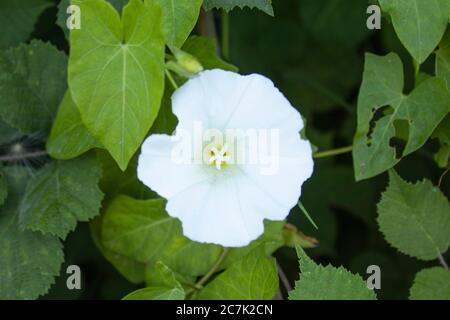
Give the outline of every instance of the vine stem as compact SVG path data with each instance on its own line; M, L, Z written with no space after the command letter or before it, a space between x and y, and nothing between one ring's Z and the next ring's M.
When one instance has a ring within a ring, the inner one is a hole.
M450 168L447 168L441 175L438 182L438 187L439 189L442 183L444 178L448 172L449 172Z
M172 76L172 75L168 69L165 69L165 73L167 77L169 80L169 81L175 90L179 89L178 88L178 86L176 82Z
M334 156L351 152L353 148L353 146L346 146L348 147L344 147L330 150L319 152L314 153L313 156L315 158L322 158Z
M287 277L279 263L277 261L277 268L279 277L287 293L289 293L292 289L292 288Z
M222 51L223 57L227 60L229 59L230 49L230 33L229 28L230 24L229 19L229 13L224 10L222 11L221 24L221 30L222 34L221 35Z
M46 151L42 150L38 151L36 151L27 153L17 154L2 156L0 156L0 162L6 162L17 161L27 159L40 157L45 156L49 155L48 154Z
M186 296L187 296L202 288L205 283L217 272L219 271L221 265L228 254L230 249L225 247L221 254L217 260L211 268L199 281L194 284L195 289L191 289L186 292Z
M444 268L448 270L449 268L449 267L442 255L441 256L440 252L438 257L439 261Z

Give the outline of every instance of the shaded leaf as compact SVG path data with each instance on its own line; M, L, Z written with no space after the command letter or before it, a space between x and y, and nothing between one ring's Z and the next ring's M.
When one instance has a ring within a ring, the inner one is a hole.
M445 78L447 86L450 91L450 30L445 35L441 42L439 46L439 50L436 51L436 75Z
M44 10L52 5L51 1L47 0L2 0L0 3L0 28L2 31L0 34L0 49L15 46L27 40L30 36L39 17Z
M396 32L402 43L418 63L423 63L434 50L443 36L449 22L450 8L450 0L379 0L382 9L390 15Z
M354 141L353 155L356 181L372 177L389 169L399 162L401 158L419 149L427 140L441 121L450 110L450 94L443 79L439 78L431 78L421 83L408 97L402 93L403 87L403 74L402 63L396 54L392 53L385 56L378 56L371 54L367 54L363 80L358 100L358 126ZM398 155L394 146L391 145L392 139L399 135L394 124L399 121L406 121L409 133L404 150ZM393 108L388 112L381 114L381 119L374 119L377 112L381 112L383 107Z
M58 238L50 235L46 235L28 230L22 230L19 226L19 215L18 206L26 185L29 178L29 173L24 168L18 167L9 167L6 171L6 176L10 190L6 205L0 208L0 299L34 299L41 295L46 293L50 287L54 282L54 277L58 275L63 258L62 244Z
M448 164L450 157L450 113L441 122L434 132L432 137L438 139L440 145L440 149L438 151L434 156L437 163L441 168L446 168Z
M378 204L378 216L377 220L381 231L388 242L402 253L424 260L431 260L436 259L439 255L447 250L450 244L450 207L448 201L439 189L433 186L431 182L427 180L413 184L403 181L399 175L394 171L390 171L389 174L390 179L388 188L382 195L381 201Z
M70 231L74 230L78 221L87 221L96 216L99 212L103 195L98 186L101 173L101 169L97 158L90 153L79 158L67 161L55 161L42 168L29 182L20 207L20 223L23 228L59 236L63 240Z
M204 6L206 10L210 10L214 8L219 9L223 9L228 12L236 7L242 8L241 9L245 7L254 8L261 10L267 14L273 16L274 14L272 6L272 0L204 0Z
M434 268L425 269L419 272L416 276L413 285L410 290L410 295L409 299L414 300L450 300L450 271L445 269L441 267L432 267Z
M35 40L28 44L0 52L0 116L10 125L19 129L24 133L29 133L40 131L46 134L49 130L63 96L67 87L66 80L67 59L65 55L50 44Z
M297 246L297 253L299 258L300 268L300 279L295 284L295 289L289 293L289 300L375 300L376 296L373 290L368 289L366 282L358 275L353 274L342 267L336 268L330 265L325 267L317 264L309 258L300 246Z

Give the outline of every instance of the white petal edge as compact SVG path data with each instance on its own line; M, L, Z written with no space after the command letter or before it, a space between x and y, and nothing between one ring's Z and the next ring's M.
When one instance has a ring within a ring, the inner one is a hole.
M172 160L172 151L177 142L173 140L172 136L160 134L154 134L147 138L144 142L141 149L141 153L138 160L137 173L138 179L161 196L168 199L195 184L209 180L211 177L202 165L177 163Z
M169 199L166 208L169 215L179 218L182 222L183 230L184 235L192 240L197 242L218 244L227 247L240 247L245 246L260 236L264 230L263 217L257 212L253 210L243 210L237 188L233 179L228 179L224 181L197 184ZM189 206L185 205L189 202Z

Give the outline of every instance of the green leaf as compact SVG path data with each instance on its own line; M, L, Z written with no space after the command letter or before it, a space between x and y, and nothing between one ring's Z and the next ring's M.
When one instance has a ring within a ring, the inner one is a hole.
M441 267L435 267L421 270L416 276L413 285L410 290L410 295L409 299L414 300L450 300L450 271Z
M10 190L9 196L5 205L0 210L0 299L34 299L47 292L49 288L54 282L54 277L58 275L63 258L62 244L57 237L50 236L28 230L22 230L19 227L19 217L18 206L26 185L30 175L26 169L19 167L9 167L6 171L6 176Z
M173 270L179 273L187 275L198 276L205 274L217 259L221 251L219 246L194 242L183 236L180 221L169 216L165 211L165 201L161 199L137 200L124 195L120 195L112 199L105 211L101 231L101 242L106 249L142 263L153 263L159 260L163 262Z
M184 296L185 297L183 288L175 287L176 288L160 287L146 287L148 288L139 289L129 294L122 299L125 300L184 300Z
M2 0L0 3L0 28L2 31L0 34L0 49L15 46L27 40L30 36L39 17L44 10L52 5L51 1L45 0Z
M438 166L442 168L446 168L448 164L450 157L450 114L448 114L435 130L432 137L438 139L440 144L440 148L434 156L435 161L437 162Z
M105 249L137 262L150 264L161 261L174 271L182 275L196 277L206 274L217 260L223 250L220 246L195 242L190 240L183 235L181 224L178 219L170 217L165 211L165 201L161 199L139 200L123 195L118 195L111 200L104 213L101 229L101 244ZM232 248L222 267L226 267L238 261L255 248L263 244L267 255L269 255L284 244L282 228L285 222L273 222L265 221L265 233L258 239L252 242L249 246L241 248Z
M392 20L394 28L400 40L416 61L422 64L434 50L443 36L449 22L450 8L450 0L379 0L382 9L389 14Z
M58 106L62 99L67 87L66 80L67 57L50 44L34 40L29 44L0 52L0 117L10 125L20 130L24 133L29 133L40 131L47 134L57 111Z
M148 270L147 283L147 288L138 290L127 295L123 300L184 300L185 296L185 293L183 288L176 278L175 273L163 263L158 261Z
M57 20L57 24L63 31L67 40L69 40L70 30L67 28L66 23L67 19L69 16L69 14L67 14L67 9L71 2L71 0L61 0L61 1L58 6ZM123 8L128 2L128 0L106 0L110 3L111 3L118 12L121 13Z
M122 195L120 195L113 199L107 208L103 217L103 223L101 231L102 243L106 248L110 250L140 262L147 263L156 258L172 240L175 232L179 229L179 223L176 219L169 217L164 210L166 202L162 199L138 200Z
M175 287L179 286L181 288L180 284L176 278L175 273L161 261L158 261L147 270L146 277L146 282L148 286L160 286Z
M413 184L404 181L393 170L389 172L390 179L388 188L382 195L381 200L378 205L378 211L379 215L377 220L381 231L389 243L403 253L416 258L424 260L433 260L448 249L450 242L450 207L446 198L438 188L434 187L430 181L426 180Z
M89 133L81 119L80 113L71 96L69 91L67 91L59 108L59 110L47 142L46 148L50 156L57 159L65 160L75 158L93 148L101 148L100 143Z
M297 252L301 269L300 278L295 284L295 289L289 293L289 300L375 300L376 296L373 290L368 289L366 282L358 275L353 274L342 267L336 268L330 265L326 266L318 265L311 259L306 254L300 246L296 246Z
M233 264L202 289L194 298L201 300L269 300L274 298L279 286L275 260L276 259L267 257L263 246L259 246L242 259Z
M255 8L261 10L267 14L273 16L274 14L272 6L272 0L204 0L204 6L206 10L210 10L214 8L219 9L223 9L228 12L236 7L243 9L244 7Z
M172 269L184 275L193 276L200 276L206 274L219 257L222 250L220 246L209 244L205 244L192 241L183 236L182 233L181 228L177 229L174 238L164 250L159 257L166 264Z
M448 89L450 90L450 30L445 35L441 42L439 46L439 50L436 51L436 75L442 77L446 80Z
M202 0L155 0L155 3L161 7L162 11L163 30L166 42L169 47L181 47L193 29L199 16L201 6L203 2Z
M136 284L144 282L145 276L145 264L139 262L107 249L103 245L101 241L101 231L103 215L98 216L90 222L90 227L92 238L95 244L99 250L103 255L118 271L122 275L129 281Z
M441 121L450 110L450 94L443 79L439 78L431 78L421 83L408 97L402 93L403 87L403 76L402 63L396 54L392 53L385 56L378 56L371 54L367 54L362 84L358 100L358 125L354 143L353 153L356 181L372 177L389 169L399 162L401 158L419 149L427 140ZM398 137L395 125L403 121L408 128L409 133L404 150L396 154L396 149L391 144L393 138ZM377 120L375 116L381 112L383 107L387 107L389 112L381 113L381 118Z
M164 84L164 41L160 27L160 10L148 1L131 0L128 5L124 7L122 20L111 5L101 0L74 0L73 4L79 5L82 13L81 18L82 29L71 31L71 53L69 61L69 84L73 98L80 111L83 121L94 137L100 141L118 163L121 169L125 170L129 161L144 139L157 115L162 97Z
M50 163L33 176L28 185L20 209L20 223L23 228L59 236L63 240L70 231L74 230L78 221L87 221L98 215L103 195L97 185L101 175L101 167L96 157L91 154L87 154L79 158L67 161L57 161Z
M187 52L196 57L203 67L205 69L213 69L217 68L237 72L238 68L226 62L217 56L217 48L215 43L213 39L207 37L197 36L192 36L187 39L182 49Z

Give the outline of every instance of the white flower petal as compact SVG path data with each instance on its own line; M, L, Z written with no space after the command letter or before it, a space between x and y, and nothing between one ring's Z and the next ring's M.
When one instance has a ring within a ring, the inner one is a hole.
M196 77L191 79L178 89L172 97L172 108L173 112L178 118L180 126L189 128L194 121L201 121L205 128L224 129L226 125L241 104L242 100L247 93L250 86L252 86L252 80L253 76L242 76L232 72L216 69L202 72Z
M147 138L144 143L139 157L137 171L139 180L163 197L167 199L173 196L187 188L195 184L206 181L211 179L211 175L206 172L204 167L200 165L184 164L175 163L172 158L172 151L176 143L171 136L156 134Z
M281 138L280 145L280 154L278 168L271 168L271 166L259 164L248 164L238 165L245 175L250 180L269 198L278 203L280 208L282 207L290 209L296 205L301 194L302 184L311 177L313 170L312 150L309 142L301 139L299 135L292 135L289 137ZM265 219L280 220L286 218L288 212L281 210L274 210L264 215Z
M183 225L183 233L189 238L195 241L219 244L228 247L238 247L247 245L262 234L264 229L263 220L262 216L256 211L256 207L247 205L248 201L246 193L243 198L239 193L234 179L230 178L223 181L218 181L200 184L195 185L185 190L169 200L166 208L169 214L180 219Z
M238 107L229 121L227 125L228 128L253 129L258 129L260 128L269 129L273 128L291 132L300 132L304 127L303 121L299 113L289 102L280 91L276 88L271 80L258 74L247 75L251 82L246 92L243 96Z

